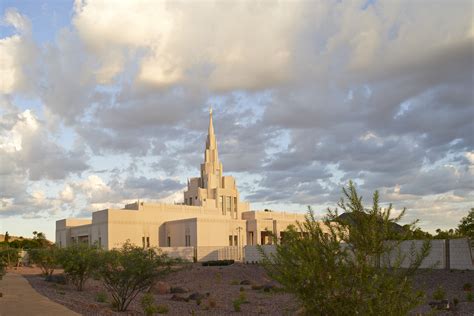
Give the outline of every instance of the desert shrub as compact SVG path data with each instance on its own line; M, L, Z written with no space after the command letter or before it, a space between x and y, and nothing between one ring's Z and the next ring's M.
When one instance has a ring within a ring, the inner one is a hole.
M140 302L142 309L145 315L150 316L158 312L158 309L155 303L154 296L150 293L146 293L142 298Z
M98 271L105 287L109 292L118 311L125 311L133 299L141 292L147 292L159 277L171 271L171 266L174 262L166 256L152 249L144 249L140 247L134 246L127 242L119 249L115 249L101 253Z
M239 281L234 279L235 280L232 280L230 284L233 285L240 285L240 282Z
M82 291L87 280L97 268L99 263L98 256L100 250L96 247L81 243L77 243L65 248L60 249L58 256L58 261L62 266L67 277L75 286L78 291Z
M12 266L16 266L18 263L20 256L19 258L19 253L18 249L9 247L3 247L1 248L0 249L0 265L4 266L5 267Z
M438 286L434 292L433 291L432 297L433 299L438 300L442 300L444 299L446 294L442 286Z
M468 302L472 302L473 300L473 293L471 292L467 292L466 295L466 299Z
M58 249L54 246L43 248L37 248L29 249L28 252L30 262L40 267L43 275L47 278L51 276L58 265L58 260L59 254Z
M405 315L414 307L422 303L422 293L413 289L411 278L429 252L430 245L427 240L419 252L414 251L410 258L405 258L399 253L395 261L389 264L384 263L389 254L396 253L402 241L407 238L402 232L398 233L398 239L390 241L398 222L405 215L405 209L396 218L391 218L392 205L383 210L379 204L379 196L377 190L373 196L371 208L365 208L354 184L350 181L348 187L343 189L343 196L338 205L346 214L346 219L340 217L337 209L329 209L322 221L316 221L313 211L309 208L305 221L289 227L285 234L285 242L276 244L276 254L266 254L261 246L259 250L263 258L263 264L269 276L281 284L286 292L293 293L307 315ZM404 259L409 259L411 265L406 269L399 269ZM416 222L409 225L412 229ZM274 235L275 244L278 241Z
M234 310L235 312L239 312L241 311L241 307L242 301L239 299L237 299L232 302L233 304Z
M169 310L168 306L163 304L160 304L156 306L157 308L157 313L160 314L166 314L170 311Z
M104 292L99 292L98 294L97 292L96 299L94 299L98 302L103 303L107 301L107 294Z
M463 286L463 290L466 291L471 291L472 289L472 284L470 283L465 283Z

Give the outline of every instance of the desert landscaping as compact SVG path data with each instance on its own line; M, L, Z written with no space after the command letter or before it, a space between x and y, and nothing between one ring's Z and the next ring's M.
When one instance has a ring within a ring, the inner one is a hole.
M151 290L155 303L164 309L160 312L172 315L296 315L300 312L294 297L290 294L282 293L278 285L269 279L261 266L254 264L241 264L237 263L227 266L203 266L199 263L187 265L176 272L170 274L157 283ZM85 315L144 315L140 303L141 296L137 297L130 306L128 311L120 313L113 310L110 299L100 282L92 279L88 280L83 291L79 292L71 285L63 283L62 270L57 270L53 275L52 282L47 282L39 269L34 267L21 267L8 272L21 274L25 277L35 290L55 302L59 303L76 312ZM474 302L468 302L467 297L474 292L462 289L466 283L474 281L474 271L444 270L420 270L415 277L414 282L416 288L425 292L425 304L415 309L412 314L420 314L425 315L434 312L438 315L474 315ZM443 289L445 298L449 300L451 305L449 311L435 311L428 305L439 286ZM236 312L236 305L240 306L240 312ZM454 306L455 297L458 303Z

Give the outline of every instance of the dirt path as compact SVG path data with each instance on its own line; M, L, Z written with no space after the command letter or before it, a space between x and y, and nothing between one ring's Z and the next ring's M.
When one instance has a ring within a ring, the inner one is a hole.
M30 285L24 277L19 274L13 273L7 273L0 282L0 292L4 296L0 298L0 316L21 316L25 315L64 316L75 316L80 315L59 304L52 301L36 292Z

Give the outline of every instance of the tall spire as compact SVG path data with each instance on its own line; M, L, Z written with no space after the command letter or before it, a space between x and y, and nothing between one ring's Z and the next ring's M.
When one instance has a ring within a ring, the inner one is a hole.
M212 106L209 110L209 120L208 135L206 145L206 149L217 149L216 146L216 141L214 131L212 115Z

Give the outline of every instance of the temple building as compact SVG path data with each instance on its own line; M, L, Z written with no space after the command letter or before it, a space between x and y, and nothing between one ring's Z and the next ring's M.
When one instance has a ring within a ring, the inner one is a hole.
M80 242L92 244L96 243L105 249L117 248L126 241L145 247L196 247L241 246L271 243L270 232L282 237L283 231L297 220L304 220L304 214L250 210L249 202L241 201L234 176L223 176L223 166L219 159L216 138L214 131L211 109L209 120L208 132L200 176L189 180L184 195L184 204L165 204L141 202L126 205L123 209L108 209L92 212L92 219L64 219L56 222L56 244L61 247Z

